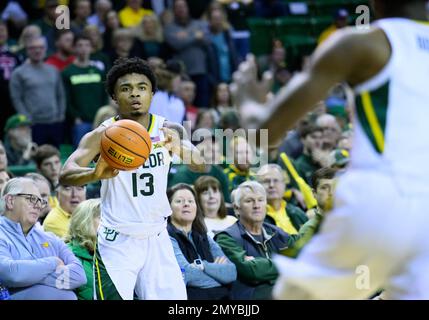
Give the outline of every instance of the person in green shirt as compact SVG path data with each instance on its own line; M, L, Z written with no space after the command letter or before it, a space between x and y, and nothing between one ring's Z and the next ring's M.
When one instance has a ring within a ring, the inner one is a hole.
M87 133L92 130L92 124L98 109L107 103L108 99L103 82L105 77L105 73L97 67L93 65L90 60L90 56L92 48L91 41L88 37L81 35L75 38L75 46L76 58L73 63L63 70L62 75L66 92L67 106L67 116L71 119L73 124L72 135L73 146L77 147L81 138Z
M294 161L294 165L299 175L309 184L311 179L312 173L321 168L321 166L315 159L314 155L321 149L322 137L322 129L313 125L309 125L301 130L301 141L303 144L303 153Z
M274 225L264 222L266 211L266 193L264 187L256 181L247 181L240 185L234 192L234 208L237 212L239 216L239 220L230 227L216 234L215 239L229 260L235 264L237 269L237 281L233 282L231 293L233 299L247 300L248 299L271 299L272 288L278 276L278 271L272 260L272 256L292 245L294 241L287 233Z
M81 261L87 278L87 283L74 290L79 300L93 300L94 295L93 288L94 279L93 276L93 256L96 244L97 236L97 231L100 220L100 198L95 199L89 199L79 204L73 213L66 238L67 245L76 257Z

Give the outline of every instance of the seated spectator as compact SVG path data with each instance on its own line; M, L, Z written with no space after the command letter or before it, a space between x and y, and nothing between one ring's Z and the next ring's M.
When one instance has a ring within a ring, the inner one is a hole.
M35 161L38 173L42 175L49 181L51 192L51 196L54 196L57 187L59 182L59 176L61 168L60 153L58 149L53 146L49 145L41 145L37 150L33 157L34 161ZM57 202L55 198L50 198L50 203L51 207L55 207Z
M237 267L237 279L232 286L232 299L271 299L273 287L278 276L278 271L272 260L273 255L293 244L292 238L285 232L281 229L275 226L264 222L266 214L266 195L265 190L262 185L255 181L247 181L239 186L234 193L234 207L237 211L240 219L233 225L225 230L218 233L215 237L216 242L220 245L225 254Z
M253 149L244 137L234 136L229 145L229 152L227 152L226 156L228 161L233 160L233 163L228 166L224 171L228 178L230 191L234 189L243 182L254 179L254 173L250 170L254 156L254 152ZM234 159L228 159L231 155Z
M212 103L211 107L215 109L216 118L216 122L219 122L221 117L223 113L230 111L234 111L235 109L233 106L231 95L228 84L224 82L221 82L216 86L215 91L213 95Z
M6 151L2 141L0 139L0 170L6 170L8 166L8 161Z
M70 223L68 233L66 237L66 243L70 249L81 262L85 271L87 283L74 290L79 300L93 300L94 295L93 286L94 282L93 273L93 257L96 245L97 237L97 231L100 219L100 199L90 199L84 201L77 206L73 213Z
M121 25L127 28L130 27L134 27L140 24L144 16L153 14L153 10L144 9L142 6L142 0L126 0L127 4L123 9L119 11L119 18Z
M10 166L19 165L29 165L33 164L32 157L37 149L37 145L32 140L32 138L30 122L25 115L15 114L8 119L4 128L5 135L4 148L6 152L8 163Z
M208 129L212 131L214 131L216 127L216 120L213 112L209 109L203 108L199 108L195 122L195 130L203 128Z
M0 169L0 194L3 187L11 178L9 174L6 170L2 169ZM0 216L2 214L1 210L0 212Z
M202 210L204 217L204 221L208 230L208 234L212 239L215 234L231 226L238 220L235 216L227 215L227 211L223 195L221 191L221 186L219 182L216 178L209 176L203 176L196 179L194 187L198 202Z
M58 205L49 212L43 224L44 230L52 232L61 238L65 237L69 228L71 216L75 208L82 202L86 199L86 186L66 186L60 184L57 188Z
M51 208L49 203L49 199L51 194L51 190L49 181L42 175L37 173L27 173L24 177L31 179L37 187L40 193L42 199L48 203L45 208L42 209L40 213L38 221L39 221L41 225L49 212L50 212Z
M41 197L36 185L29 178L15 178L8 181L3 190L1 200L5 210L4 215L0 217L0 277L3 284L8 287L12 300L76 300L76 295L72 290L81 286L87 282L82 265L62 241L53 235L45 232L40 228L34 227L39 217L41 210L48 204Z
M106 120L113 117L117 116L118 112L117 108L115 107L110 104L102 107L98 110L94 118L93 127L93 129L97 128L98 126Z
M337 120L334 115L328 114L321 114L316 120L316 124L322 131L322 144L321 146L323 150L332 151L336 147L339 140L341 136L341 128Z
M221 249L212 238L208 237L202 214L197 204L195 192L188 184L178 184L168 191L168 196L172 210L172 215L169 217L168 230L179 266L185 270L185 279L187 290L188 300L227 300L229 297L229 284L235 280L237 276L236 267L225 256Z
M267 222L277 226L290 235L297 235L300 228L308 219L304 211L303 211L298 207L292 204L288 203L283 199L286 187L286 174L278 164L266 164L259 169L256 176L258 181L265 189L267 197L267 214L265 220Z
M173 166L170 171L168 185L170 187L174 186L175 184L182 183L192 184L201 176L209 175L215 177L220 183L222 187L222 191L224 198L226 202L230 202L230 197L228 187L228 181L226 176L223 172L221 167L214 163L220 163L218 162L214 162L216 153L216 141L213 137L212 139L205 139L197 145L197 149L204 153L203 154L205 164L205 168L204 172L195 171L191 166L186 164Z
M336 10L334 17L333 18L333 22L329 27L324 30L323 30L318 39L318 45L319 45L332 35L332 34L338 30L347 26L348 24L349 14L347 10L343 8Z

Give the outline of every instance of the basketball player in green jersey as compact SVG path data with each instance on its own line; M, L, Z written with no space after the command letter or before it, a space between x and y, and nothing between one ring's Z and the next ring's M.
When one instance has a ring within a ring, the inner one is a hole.
M276 261L281 275L274 289L274 296L280 299L304 298L325 299L367 298L381 288L386 289L384 299L429 299L429 239L427 235L427 200L429 196L429 169L429 138L427 132L429 113L429 26L427 20L426 0L375 0L371 2L379 19L366 30L353 27L342 30L333 35L313 54L309 68L298 75L274 98L270 116L261 127L269 129L270 139L277 140L326 95L336 83L346 82L354 89L356 101L353 147L348 171L340 177L337 187L334 209L322 224L320 232L304 248L296 260L280 256Z
M140 299L186 299L186 288L166 228L166 221L171 212L166 193L168 172L173 153L190 160L195 169L203 168L203 161L198 151L191 143L180 138L179 133L185 131L181 125L167 122L163 117L148 113L152 97L156 89L155 77L147 63L139 58L119 59L107 75L107 91L119 106L119 118L137 121L147 129L152 141L152 150L145 164L133 171L119 171L108 166L100 156L94 169L88 166L100 152L100 144L102 133L116 118L108 119L97 128L83 137L76 151L68 158L61 172L60 182L67 185L81 185L101 180L101 217L94 263L95 294L97 299L132 299L136 296Z

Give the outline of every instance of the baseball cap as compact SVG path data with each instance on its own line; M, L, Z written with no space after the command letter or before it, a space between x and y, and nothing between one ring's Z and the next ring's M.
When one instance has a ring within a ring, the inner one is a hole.
M16 114L10 117L9 117L5 125L4 130L6 132L11 129L18 128L16 127L23 126L27 126L31 125L31 123L29 119L24 115L20 114Z

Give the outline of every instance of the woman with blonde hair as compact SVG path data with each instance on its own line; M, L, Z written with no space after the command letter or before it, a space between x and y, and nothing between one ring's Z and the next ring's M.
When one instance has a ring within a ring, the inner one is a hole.
M163 42L163 31L162 26L157 16L152 14L144 16L141 23L136 27L132 29L135 37L141 41L145 57L163 57L163 49L164 51Z
M77 206L72 215L70 222L68 234L65 240L68 244L68 246L74 254L81 262L84 268L88 283L74 290L79 300L93 300L94 293L93 292L93 257L96 245L97 237L97 233L100 217L100 198L85 200Z

